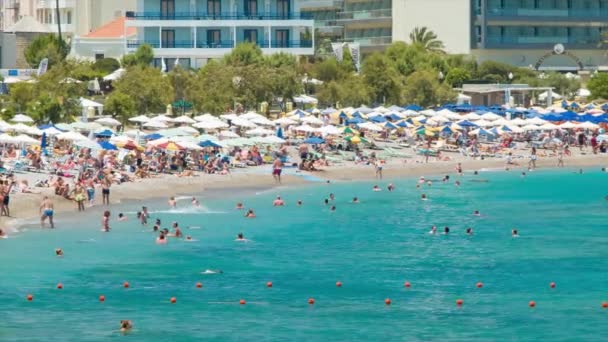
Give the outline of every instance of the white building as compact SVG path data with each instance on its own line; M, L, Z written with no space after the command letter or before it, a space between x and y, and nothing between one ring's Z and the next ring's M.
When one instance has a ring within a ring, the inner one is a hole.
M153 46L157 66L163 58L168 67L174 65L176 58L183 67L200 67L210 59L219 58L230 52L235 45L242 42L252 42L257 44L264 53L284 52L296 55L314 55L314 21L299 13L299 5L297 0L138 0L137 12L127 13L127 28L134 26L137 30L137 39L127 41L127 51L134 51L144 43Z

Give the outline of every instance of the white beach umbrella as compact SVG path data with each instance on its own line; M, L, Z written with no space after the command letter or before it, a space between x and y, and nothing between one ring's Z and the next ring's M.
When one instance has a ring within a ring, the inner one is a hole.
M322 127L317 130L318 132L327 135L337 135L341 133L341 131L336 127L332 125L328 125Z
M219 132L219 136L223 138L240 138L240 136L234 132L226 130Z
M232 113L228 114L226 114L220 115L220 118L226 120L235 120L239 118L236 114Z
M435 113L438 115L443 115L441 116L449 117L454 114L458 114L448 109L445 108L441 110L436 112L432 110L427 110L421 111L421 114L426 115L434 115ZM427 114L428 113L430 114Z
M358 124L358 127L361 129L378 132L383 130L381 127L373 123L369 122L365 122L365 123Z
M481 119L476 121L475 120L475 124L481 127L490 127L492 126L492 122Z
M104 127L99 124L94 122L85 122L77 121L73 123L72 122L71 127L76 130L81 130L88 131L97 130L102 128Z
M270 135L275 133L274 131L266 129L261 127L257 127L257 128L252 129L245 132L248 135L255 135L259 136L264 135Z
M578 128L589 129L595 129L599 128L599 125L593 123L588 121L587 121L578 125Z
M263 115L253 112L249 111L251 112L248 112L239 116L240 118L251 121L254 119L265 118Z
M0 135L0 143L7 144L13 144L18 143L14 138L14 137L5 133L1 134Z
M85 136L79 133L75 132L68 131L68 132L61 133L56 136L56 139L61 140L75 141L82 140L89 140Z
M208 129L212 130L217 129L230 127L229 126L228 124L218 120L218 121L214 120L210 120L208 121L204 121L198 122L193 125L193 127L201 129Z
M511 131L513 133L523 133L524 131L521 127L514 125L506 125Z
M524 120L520 118L517 118L510 121L510 125L523 126L527 124L528 123Z
M163 114L160 114L156 116L151 118L150 121L165 122L163 123L173 122L173 119L169 117L168 116Z
M526 122L527 125L542 125L546 123L547 123L547 121L539 118L537 117L529 119L526 120Z
M27 135L40 136L43 134L43 131L38 128L34 126L30 126L24 133L29 134Z
M151 119L145 115L141 115L128 119L131 122L144 123L150 121Z
M384 113L389 111L388 109L382 106L377 106L379 107L374 108L374 111L380 113Z
M256 118L250 119L251 122L259 125L270 126L274 126L275 124L274 122L269 120L268 118L261 116Z
M248 128L253 128L257 127L257 125L247 120L241 118L237 118L233 120L232 119L232 124L236 126Z
M102 118L95 120L95 122L102 125L107 126L113 127L121 125L121 123L117 120L112 118L106 117L107 118Z
M43 130L41 131L49 136L53 136L62 133L62 131L52 126Z
M187 124L193 124L197 122L193 119L185 115L183 115L173 119L172 122L176 123Z
M524 126L521 128L525 131L531 131L540 130L540 127L536 125L530 124Z
M431 109L426 109L428 110L424 110L420 113L416 112L418 111L410 110L406 110L401 114L405 117L414 117L419 115L420 114L426 115L427 116L431 116L435 115L436 112L435 111Z
M283 139L273 135L268 135L270 136L255 138L253 139L263 144L282 144L286 142L287 141Z
M136 129L132 129L124 132L125 135L131 137L135 138L139 136L141 136L143 137L146 133L140 130Z
M22 123L16 123L18 124L11 125L5 128L7 129L4 130L8 131L20 133L26 133L30 128L30 126L28 126Z
M40 144L40 141L36 139L30 137L22 134L15 137L14 138L16 142L30 145L35 144Z
M76 140L74 141L74 145L81 148L87 148L96 150L100 150L101 148L101 146L96 142L92 140L88 139L83 139L85 140Z
M579 125L569 121L564 123L563 123L558 127L565 129L573 129L578 127Z
M495 126L504 126L509 124L510 122L504 118L500 117L499 119L491 121L492 125Z
M483 119L489 121L493 121L498 120L502 118L501 116L496 114L492 112L486 112L480 116L482 120Z
M10 121L18 123L33 123L34 121L30 116L23 114L16 114Z
M554 130L560 128L560 126L553 124L548 122L540 126L540 129L543 130Z
M450 119L444 116L439 115L435 115L437 116L434 116L430 119L428 120L432 120L438 123L445 123L450 122Z
M292 125L297 124L297 121L284 117L282 118L280 118L273 121L274 124L287 125Z
M217 120L221 120L217 117L212 115L212 114L207 113L205 114L199 115L194 117L193 119L196 121L202 121Z
M156 120L151 120L143 124L143 127L155 129L160 129L169 127L165 124L166 123Z
M470 121L479 120L481 119L481 116L473 112L465 115L464 116L465 119Z
M316 130L316 129L306 124L304 124L300 126L292 126L291 129L296 131L309 132L315 132Z
M308 117L303 117L301 120L301 122L312 125L323 125L324 122L321 120L313 116L306 116Z

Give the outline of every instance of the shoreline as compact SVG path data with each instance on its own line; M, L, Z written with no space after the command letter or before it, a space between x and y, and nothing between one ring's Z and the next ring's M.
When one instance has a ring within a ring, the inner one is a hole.
M250 191L263 191L279 188L321 183L310 179L328 180L336 182L367 181L377 180L373 166L352 164L328 167L322 171L314 172L301 172L295 175L290 168L282 177L282 184L277 184L269 172L258 172L266 169L260 169L255 172L237 172L227 176L200 174L190 178L181 178L171 175L166 175L112 186L110 208L125 202L140 201L159 201L174 196L200 196L208 192L213 196L225 190L234 191L230 195L242 192L248 197ZM465 173L487 169L505 170L505 161L496 159L474 160L433 161L427 163L417 162L413 159L392 159L383 170L383 181L423 176L436 176L454 173L455 167L459 161ZM42 192L35 194L16 194L11 196L11 207L16 216L0 218L0 228L9 232L16 232L20 226L39 218L39 204L43 196L48 196L55 203L55 214L78 213L75 203L56 196L51 188L34 188ZM600 167L607 162L597 155L578 155L572 157L564 158L565 168L580 167ZM555 158L538 158L537 169L557 168ZM523 158L520 166L512 166L511 170L527 170L527 159ZM96 191L96 204L101 200L101 191ZM104 206L97 204L88 210L98 210Z

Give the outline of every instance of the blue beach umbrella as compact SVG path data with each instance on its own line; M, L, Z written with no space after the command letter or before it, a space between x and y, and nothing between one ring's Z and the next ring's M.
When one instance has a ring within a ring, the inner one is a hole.
M155 140L159 139L163 137L161 134L156 133L152 133L145 136L144 137L145 140Z
M276 136L280 138L283 138L283 130L281 126L279 125L277 128Z
M398 127L393 124L389 122L386 122L384 125L385 128L391 129L395 129Z
M321 114L328 115L333 113L336 112L336 109L332 107L329 107L321 111Z
M512 130L507 126L502 126L500 129L504 132L512 132Z
M118 150L118 148L114 145L107 141L103 141L99 143L100 147L105 150Z
M441 130L440 132L443 133L452 134L453 132L453 130L448 126L444 126Z
M107 129L99 132L96 132L95 135L97 137L111 137L113 134L114 133L110 130Z
M382 123L387 121L383 116L379 115L377 116L375 116L369 119L370 121L378 123Z
M47 137L46 133L43 133L41 139L41 145L40 143L41 149L45 149L48 146Z
M404 108L407 110L419 111L423 109L422 107L418 106L419 105L411 104L413 105L408 105Z
M314 145L321 144L325 143L325 140L321 138L317 137L311 137L305 140L304 141L305 144L310 144Z
M463 120L459 122L456 123L460 126L463 127L477 127L477 125L467 120Z
M214 142L210 140L204 140L206 141L202 141L197 144L201 147L221 147L221 146Z

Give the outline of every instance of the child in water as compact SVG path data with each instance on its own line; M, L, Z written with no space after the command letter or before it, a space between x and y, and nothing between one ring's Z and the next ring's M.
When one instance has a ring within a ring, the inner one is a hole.
M109 223L110 215L111 215L110 211L106 210L107 211L104 211L102 218L102 231L107 232L111 231L110 230Z
M255 218L256 216L253 210L254 209L249 209L245 215L246 218Z

